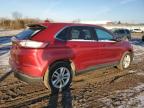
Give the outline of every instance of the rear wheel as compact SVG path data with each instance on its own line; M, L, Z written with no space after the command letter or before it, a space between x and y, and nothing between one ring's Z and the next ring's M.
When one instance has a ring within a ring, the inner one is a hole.
M69 64L70 63L63 62L60 62L56 63L50 67L49 75L47 76L48 78L47 82L49 85L53 93L59 93L57 92L62 91L68 88L70 85L72 81L72 77L71 68Z
M118 66L116 67L121 70L127 69L130 65L132 60L132 54L129 52L125 52L122 57Z

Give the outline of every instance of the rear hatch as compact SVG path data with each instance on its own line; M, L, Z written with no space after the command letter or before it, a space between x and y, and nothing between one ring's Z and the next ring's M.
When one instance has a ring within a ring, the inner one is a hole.
M26 29L11 39L12 41L12 45L10 53L11 53L10 62L14 65L18 65L23 64L27 62L30 62L30 58L32 62L32 56L36 55L33 53L37 52L37 49L41 49L47 46L48 44L48 43L36 41L32 40L32 37L36 36L37 34L46 29L46 27L41 25L36 24L34 25L28 25Z
M27 28L23 31L14 37L12 37L11 41L12 39L12 49L13 47L13 46L17 46L27 48L40 48L44 47L46 43L43 42L33 41L32 38L33 37L35 36L42 31L48 27L41 25L37 24L33 24L31 25L27 25Z

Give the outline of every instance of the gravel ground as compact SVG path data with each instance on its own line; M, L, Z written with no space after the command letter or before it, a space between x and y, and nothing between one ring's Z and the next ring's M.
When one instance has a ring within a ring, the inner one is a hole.
M30 85L20 81L13 76L13 73L6 73L7 70L8 72L8 66L7 62L9 55L8 53L2 54L0 57L0 77L2 78L3 74L7 76L7 78L2 81L0 79L0 108L48 108L84 108L144 108L144 42L143 42L139 39L134 39L130 42L133 44L135 54L133 63L132 64L129 69L123 71L119 71L118 69L111 67L97 70L86 73L75 77L72 84L70 88L65 91L58 94L53 94L47 89L42 85L39 86L35 85Z

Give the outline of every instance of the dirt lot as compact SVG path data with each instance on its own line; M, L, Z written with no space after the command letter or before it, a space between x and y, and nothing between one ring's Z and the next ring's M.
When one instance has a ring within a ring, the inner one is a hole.
M89 72L75 77L73 81L72 86L67 90L61 93L57 94L51 94L50 90L48 90L43 86L35 86L29 85L15 78L14 77L12 72L10 75L8 74L7 78L2 81L1 82L2 77L1 76L0 83L0 108L6 108L4 107L15 108L48 108L46 107L53 108L57 108L55 107L62 108L116 108L144 108L144 42L137 38L136 34L134 38L131 42L133 45L135 53L134 61L133 62L129 69L122 71L120 71L115 68L111 67L98 70ZM6 62L9 55L6 51L6 53L0 55L0 76L7 75L6 71L8 71L8 67Z

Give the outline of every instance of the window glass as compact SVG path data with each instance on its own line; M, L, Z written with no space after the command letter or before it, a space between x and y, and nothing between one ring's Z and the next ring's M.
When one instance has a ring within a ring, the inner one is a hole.
M113 36L109 33L101 29L97 29L95 30L98 38L98 40L112 40L113 38Z
M16 35L16 38L21 40L22 39L29 39L37 33L40 32L40 29L34 29L30 28L28 29L27 29Z
M62 30L56 37L57 39L66 40L68 39L67 33L68 29L67 27L66 29Z
M90 31L91 30L83 29L82 32L85 40L91 40L92 38Z
M59 33L56 37L57 39L66 40L93 40L92 34L91 33L91 29L90 31L89 27L81 27L77 26L79 27L70 27L65 29ZM69 30L69 34L68 32Z
M76 29L73 28L71 31L71 39L79 39L80 37L80 30Z
M72 41L73 39L82 40L93 40L93 39L90 29L87 27L72 27L71 31L70 32L71 37Z

